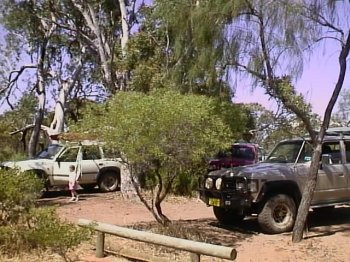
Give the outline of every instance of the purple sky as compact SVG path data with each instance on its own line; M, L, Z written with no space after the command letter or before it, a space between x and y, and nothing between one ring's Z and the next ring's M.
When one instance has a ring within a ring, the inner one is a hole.
M306 99L312 106L312 111L322 116L323 116L333 91L338 78L339 70L338 58L339 54L339 47L334 42L330 41L330 42L316 49L310 59L311 60L304 63L304 68L303 73L300 79L294 82L294 84L298 92L303 94ZM236 91L234 102L244 102L242 103L258 102L265 106L268 109L272 110L276 109L276 105L270 100L269 102L267 94L266 96L261 88L257 88L254 92L250 92L251 88L248 86L245 88L241 88ZM348 66L346 77L344 82L343 89L350 89L350 69ZM334 114L337 110L337 103L333 110Z
M294 82L296 89L304 95L307 101L311 103L313 111L321 116L323 116L325 110L334 89L338 77L339 69L338 61L339 51L339 45L335 45L335 41L329 41L329 43L321 45L315 50L310 60L305 62L303 73L300 79ZM233 101L238 103L242 102L245 103L258 102L268 109L272 110L276 109L275 103L271 100L269 102L267 94L266 96L262 89L258 87L253 93L249 84L240 83L240 87L236 91ZM348 68L346 77L344 82L343 89L350 89L350 68ZM2 37L4 33L3 28L0 27L0 42L2 41ZM332 112L334 113L337 109L336 105ZM0 110L2 112L3 106L0 106Z

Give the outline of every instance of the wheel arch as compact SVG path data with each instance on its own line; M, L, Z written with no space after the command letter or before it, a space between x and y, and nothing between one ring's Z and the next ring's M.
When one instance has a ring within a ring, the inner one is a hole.
M96 179L97 183L98 183L100 179L104 174L108 172L112 172L116 173L117 176L120 181L121 175L121 169L117 167L105 167L101 169L100 169Z
M31 172L35 174L35 176L36 174L38 178L43 179L47 179L48 177L47 173L44 170L40 169L29 169L22 172L29 172L27 173Z
M297 207L299 206L301 200L302 194L296 182L291 180L287 180L285 181L276 181L266 182L264 185L258 198L259 199L258 203L259 203L258 207L259 211L264 205L269 198L276 195L281 194L287 195L291 197L294 201Z

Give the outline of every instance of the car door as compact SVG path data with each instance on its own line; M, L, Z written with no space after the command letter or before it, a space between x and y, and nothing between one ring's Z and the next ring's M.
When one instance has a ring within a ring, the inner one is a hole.
M346 174L346 170L344 166L340 141L333 141L329 142L324 142L322 146L322 154L329 155L330 159L330 164L321 164L318 173L316 188L314 193L313 202L322 204L327 203L332 203L336 202L343 201L348 197L348 175Z
M82 149L81 169L81 174L80 183L88 184L92 183L96 183L97 174L99 173L100 169L104 166L104 162L102 160L102 155L101 148L97 145L83 145L81 151Z
M53 185L58 186L67 184L68 186L69 172L69 166L73 165L76 169L77 167L77 158L79 154L80 146L71 146L73 147L68 147L63 150L61 154L60 154L54 159L53 174Z
M345 163L344 165L345 173L347 180L347 189L348 187L347 196L347 200L350 201L350 140L347 140L343 141L344 148L344 152L345 156L344 159Z

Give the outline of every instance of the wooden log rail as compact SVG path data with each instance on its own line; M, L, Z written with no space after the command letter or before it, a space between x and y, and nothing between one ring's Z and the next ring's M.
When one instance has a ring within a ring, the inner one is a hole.
M78 224L80 226L90 227L92 230L98 231L96 243L96 257L100 258L104 256L104 249L105 233L125 238L139 241L147 243L159 245L176 249L189 252L191 253L191 262L199 262L201 255L211 256L230 260L234 260L237 254L236 250L233 248L222 246L188 240L142 231L127 228L85 219L79 219Z

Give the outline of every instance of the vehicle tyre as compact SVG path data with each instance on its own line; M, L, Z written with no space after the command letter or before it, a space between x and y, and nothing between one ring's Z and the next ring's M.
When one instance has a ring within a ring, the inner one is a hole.
M213 207L214 214L217 219L221 224L228 225L238 224L241 223L245 216L242 214L238 214L237 211L225 208L217 207Z
M80 188L81 187L86 191L92 191L96 186L96 184L79 184Z
M119 188L120 180L117 174L117 173L110 171L103 173L99 179L98 185L100 190L103 192L110 192L115 191Z
M295 222L296 210L296 205L293 199L286 195L280 194L270 197L266 202L262 210L258 216L258 221L261 228L263 232L271 234L275 234L280 233L291 231L293 227Z

